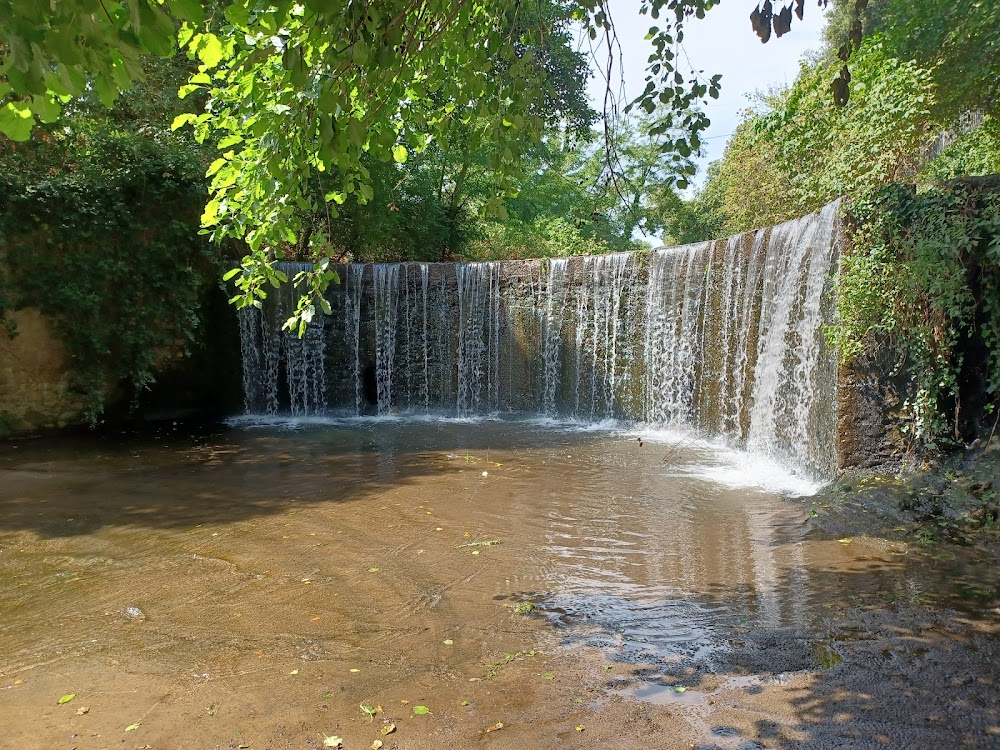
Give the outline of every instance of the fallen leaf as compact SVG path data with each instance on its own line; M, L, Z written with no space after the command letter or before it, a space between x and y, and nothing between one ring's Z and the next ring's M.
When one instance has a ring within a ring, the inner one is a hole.
M76 712L76 715L84 715L89 713L90 709L89 707L83 706L85 707L78 708Z
M383 743L381 740L375 739L377 740L374 740L371 746L371 750L379 750L383 747Z
M503 722L497 722L496 724L486 729L485 732L488 733L501 730L504 728Z
M443 531L443 528L441 527L437 527L436 526L435 531Z
M479 550L475 550L470 554L475 555L479 555L480 553L480 551Z
M672 685L671 690L676 693L683 693L687 691L687 688L684 686L673 686Z
M373 573L381 572L379 567L373 567L375 566L368 568L368 572Z
M383 736L386 736L392 733L396 730L396 725L393 723L387 723L381 727L380 731Z
M332 749L336 749L342 747L343 741L342 737L336 736L324 736L323 745L324 748Z
M547 672L543 674L543 678L550 681L554 680L555 676L556 676L554 672Z
M854 541L850 538L843 538L836 540L840 543L845 545L850 544Z
M445 639L443 642L444 644L449 646L454 645L454 640L452 639Z
M349 671L352 673L359 673L361 670L358 668L351 668Z
M76 696L76 694L65 694L58 699L58 704L61 705L69 702L73 700Z
M13 684L16 686L24 683L24 680L22 679L16 679Z
M409 700L401 699L400 700L400 704L404 706L409 705L410 701Z
M426 715L431 714L430 709L426 706L421 705L417 705L412 708L413 715Z
M128 725L124 728L124 732L129 732L137 730L140 726L142 722L135 722L135 723Z
M322 618L319 616L315 616L310 618L310 621L313 622L319 621Z
M376 713L376 708L370 705L361 703L359 707L362 712L368 716L370 721L373 721Z
M575 730L579 732L583 732L584 731L584 727L581 725L577 725L575 728Z
M326 691L321 695L321 699L326 700L328 700L332 698L332 692L330 691Z
M464 699L460 701L460 705L464 707L470 705L470 701Z
M289 674L294 676L299 674L299 670L297 669L291 670Z

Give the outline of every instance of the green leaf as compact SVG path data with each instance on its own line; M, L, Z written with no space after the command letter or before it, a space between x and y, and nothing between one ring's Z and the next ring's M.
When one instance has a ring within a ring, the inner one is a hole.
M196 115L189 113L184 113L175 117L170 126L172 131L174 131L189 123L193 122L197 119Z
M141 722L136 722L125 726L124 731L125 733L137 730L141 726Z
M168 0L168 6L172 15L180 20L189 21L200 24L205 18L203 6L200 0Z
M61 108L58 102L48 95L40 96L35 95L32 99L31 109L38 117L41 122L48 124L53 123L57 121L61 112Z
M393 157L396 162L400 164L404 164L407 160L408 152L405 146L401 145L397 145L393 150Z
M65 704L73 700L76 696L76 694L66 694L62 696L57 700L59 705Z
M26 108L20 109L13 103L7 103L0 111L0 131L12 140L24 142L30 139L34 120L30 110Z
M221 42L217 36L210 33L202 34L197 44L196 51L198 59L209 69L216 67L223 58L223 47Z
M427 715L432 714L430 710L427 706L421 705L417 705L412 707L412 713L415 715Z
M244 139L241 135L236 134L225 137L218 143L218 149L223 149L242 143Z
M242 271L242 267L238 267L230 270L223 275L223 281L229 281Z

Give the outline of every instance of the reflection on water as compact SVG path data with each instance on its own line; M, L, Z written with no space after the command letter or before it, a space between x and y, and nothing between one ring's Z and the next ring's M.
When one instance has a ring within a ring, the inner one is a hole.
M392 679L411 680L438 670L433 644L464 638L481 646L449 652L455 671L476 674L492 648L510 633L513 605L529 605L520 621L557 646L604 648L610 661L636 666L628 695L661 697L667 683L695 671L770 672L815 665L809 633L821 605L855 596L911 597L913 585L890 548L875 543L807 542L807 513L800 501L748 486L740 475L748 460L699 441L637 440L635 432L573 428L554 423L379 420L352 420L316 424L235 426L196 436L146 438L120 442L63 439L0 448L0 674L11 675L57 664L65 674L79 659L141 657L146 679L238 678L259 668L258 658L393 663ZM734 635L757 627L779 635L781 656L736 660L729 654Z

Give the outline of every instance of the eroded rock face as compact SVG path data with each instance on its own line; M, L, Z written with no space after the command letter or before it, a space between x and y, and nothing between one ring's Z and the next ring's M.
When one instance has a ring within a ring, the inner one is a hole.
M38 309L28 308L8 314L16 324L16 335L12 338L0 331L0 437L49 431L80 425L85 422L83 400L69 389L69 357L63 344L53 331L51 326Z
M837 448L839 471L869 469L895 470L906 453L906 439L900 431L902 406L911 395L911 384L895 360L898 354L887 349L879 353L869 353L839 368L837 396L838 431Z

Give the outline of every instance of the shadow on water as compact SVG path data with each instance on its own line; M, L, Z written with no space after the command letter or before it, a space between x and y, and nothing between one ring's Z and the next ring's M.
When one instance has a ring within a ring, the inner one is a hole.
M949 586L947 571L937 571L938 578L904 564L847 570L839 566L810 566L805 588L801 569L781 573L770 588L781 602L798 598L804 606L792 615L772 619L760 606L761 592L752 585L712 585L703 593L633 591L619 595L591 591L543 593L521 592L505 597L522 606L520 611L553 627L564 649L598 648L607 664L594 689L600 703L625 699L670 706L682 711L705 738L696 750L754 750L762 748L994 748L1000 746L1000 682L995 666L1000 655L1000 599L970 600Z
M94 665L70 658L65 639L119 639L122 654L138 654L116 610L137 601L150 616L142 628L181 641L161 658L197 665L198 673L222 669L220 647L256 663L254 647L294 656L315 642L324 655L376 653L398 665L426 659L399 679L416 681L440 668L444 637L469 650L455 674L481 674L482 649L503 642L525 648L555 642L600 708L619 699L646 710L658 705L695 728L703 750L774 748L990 748L1000 741L997 602L969 602L964 616L947 596L959 579L954 570L915 563L901 544L859 539L848 545L810 533L804 507L764 492L727 487L678 472L679 464L705 459L692 451L665 468L666 445L641 447L634 437L506 422L336 421L289 431L263 426L89 440L59 439L0 446L0 534L35 533L3 550L7 615L0 632L14 666L60 660L60 669L87 675ZM260 518L267 522L216 536L211 528ZM503 705L538 681L534 674L514 684ZM309 506L288 529L283 513ZM471 545L502 537L502 544L470 550ZM649 747L676 747L651 736Z
M461 459L463 453L530 451L589 441L588 434L541 428L525 429L516 423L350 418L349 420L292 423L293 428L265 424L254 427L210 428L191 433L180 428L151 433L125 433L102 437L57 438L0 443L0 530L31 531L47 538L83 535L104 527L123 526L178 528L230 523L283 512L294 504L350 503L399 487L468 468Z

